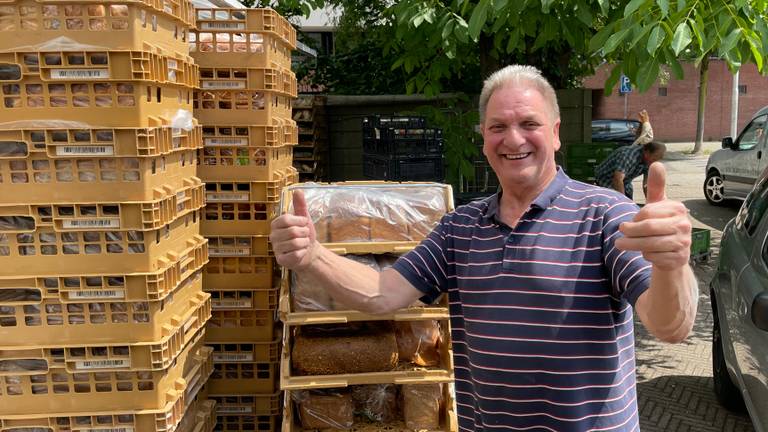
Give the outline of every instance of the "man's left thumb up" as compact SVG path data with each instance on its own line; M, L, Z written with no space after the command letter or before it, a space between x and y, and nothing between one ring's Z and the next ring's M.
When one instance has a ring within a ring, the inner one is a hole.
M666 171L664 165L659 162L655 162L650 165L648 174L647 185L647 203L652 203L662 201L666 199L665 182L666 184Z

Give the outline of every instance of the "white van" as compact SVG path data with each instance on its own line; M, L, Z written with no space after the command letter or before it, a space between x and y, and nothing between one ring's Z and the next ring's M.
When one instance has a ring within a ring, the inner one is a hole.
M766 147L766 136L765 129L768 118L768 105L757 112L735 140L731 137L725 137L722 141L722 149L716 151L710 155L706 168L706 177L703 187L705 197L711 205L721 205L726 199L745 199L760 175L768 165L768 147Z

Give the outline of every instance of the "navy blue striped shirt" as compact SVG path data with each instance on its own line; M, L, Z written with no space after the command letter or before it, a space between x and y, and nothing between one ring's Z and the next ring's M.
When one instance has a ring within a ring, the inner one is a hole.
M498 195L460 207L445 217L424 242L396 262L394 268L430 299L449 292L459 425L461 431L631 431L639 428L636 398L632 304L649 287L651 266L639 253L618 251L614 246L620 222L631 220L639 209L618 192L571 180L561 170L512 229L498 219Z

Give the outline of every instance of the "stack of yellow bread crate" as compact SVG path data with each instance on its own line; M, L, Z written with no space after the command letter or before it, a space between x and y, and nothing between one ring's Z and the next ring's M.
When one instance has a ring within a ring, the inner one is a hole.
M396 312L372 315L356 311L329 295L323 286L306 274L284 271L279 302L279 315L284 324L280 377L280 386L285 391L282 432L323 430L388 431L457 431L457 424L451 386L454 376L447 295L437 299L424 299ZM400 255L409 251L428 235L444 214L453 209L451 186L433 183L344 182L327 184L299 184L286 188L283 197L283 211L291 212L292 190L301 189L306 198L308 212L314 223L318 241L334 252L378 270L390 267Z
M195 116L202 125L203 146L198 152L200 161L199 175L206 184L206 203L201 224L202 234L209 240L211 261L204 268L203 289L212 296L212 316L206 335L206 344L214 349L214 370L209 386L211 398L217 401L217 420L222 431L274 431L280 426L280 394L277 383L279 339L275 321L278 279L273 255L268 239L271 221L279 213L279 201L282 188L299 180L297 172L292 166L293 147L298 141L296 124L291 118L291 105L297 89L296 77L290 70L291 52L296 46L296 34L289 22L271 9L196 9L196 30L190 37L191 54L200 68L200 82L193 99Z
M0 430L81 430L154 432L212 430L214 404L200 391L212 370L212 350L204 345L205 324L210 316L210 295L202 291L202 269L208 258L208 243L199 233L205 188L197 175L197 150L202 146L201 130L192 117L192 95L200 72L188 52L188 36L195 19L191 3L184 0L135 1L100 1L10 0L0 5L0 328Z

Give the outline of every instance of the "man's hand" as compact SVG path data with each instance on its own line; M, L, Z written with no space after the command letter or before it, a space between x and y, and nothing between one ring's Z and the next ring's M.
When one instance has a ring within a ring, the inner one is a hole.
M655 268L666 271L677 270L687 265L690 255L691 233L691 223L689 219L687 210L683 204L666 198L665 189L666 170L660 162L654 162L649 169L647 188L647 204L642 208L631 222L621 223L620 230L625 236L616 241L616 247L621 250L631 250L641 252L644 258L651 263Z
M277 262L281 265L293 270L299 270L309 267L316 254L317 246L315 228L308 211L303 191L295 190L293 194L293 214L285 213L272 221L270 239Z

